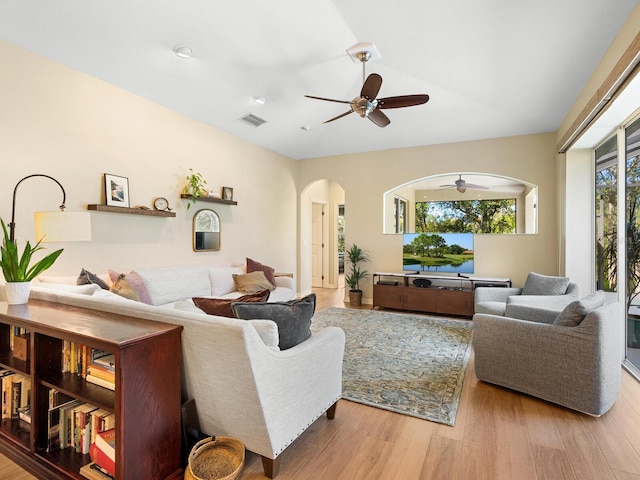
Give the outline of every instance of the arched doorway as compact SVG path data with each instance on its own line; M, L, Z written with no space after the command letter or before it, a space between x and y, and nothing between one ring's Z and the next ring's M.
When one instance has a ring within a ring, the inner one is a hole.
M300 209L300 292L310 292L313 287L338 288L340 280L338 247L339 241L340 218L343 214L345 201L345 190L336 182L328 179L316 180L304 188L301 194Z

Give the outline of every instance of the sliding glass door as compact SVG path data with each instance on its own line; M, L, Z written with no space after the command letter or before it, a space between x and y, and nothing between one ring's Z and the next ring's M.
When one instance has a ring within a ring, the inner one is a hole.
M635 368L640 370L640 235L640 120L637 120L625 128L625 194L626 211L625 213L626 275L627 338L626 358Z

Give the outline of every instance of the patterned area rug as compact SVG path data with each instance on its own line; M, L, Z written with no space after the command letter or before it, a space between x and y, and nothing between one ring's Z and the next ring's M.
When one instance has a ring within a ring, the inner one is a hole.
M345 357L343 367L343 398L348 400L452 426L455 422L465 371L469 356L472 333L471 321L438 318L421 315L338 308L329 308L316 312L311 326L313 331L332 325L343 329L346 336Z

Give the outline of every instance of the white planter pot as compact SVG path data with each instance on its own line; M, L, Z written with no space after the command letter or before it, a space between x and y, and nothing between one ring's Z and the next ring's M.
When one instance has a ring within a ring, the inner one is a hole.
M25 304L28 302L30 291L30 282L7 282L5 285L5 291L8 305L14 305Z

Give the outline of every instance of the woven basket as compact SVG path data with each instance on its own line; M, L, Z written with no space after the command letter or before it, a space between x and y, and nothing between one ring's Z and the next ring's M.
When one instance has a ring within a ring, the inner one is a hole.
M196 443L189 454L188 463L184 477L184 480L233 480L237 478L242 471L244 464L245 451L244 444L237 439L230 437L208 437Z

